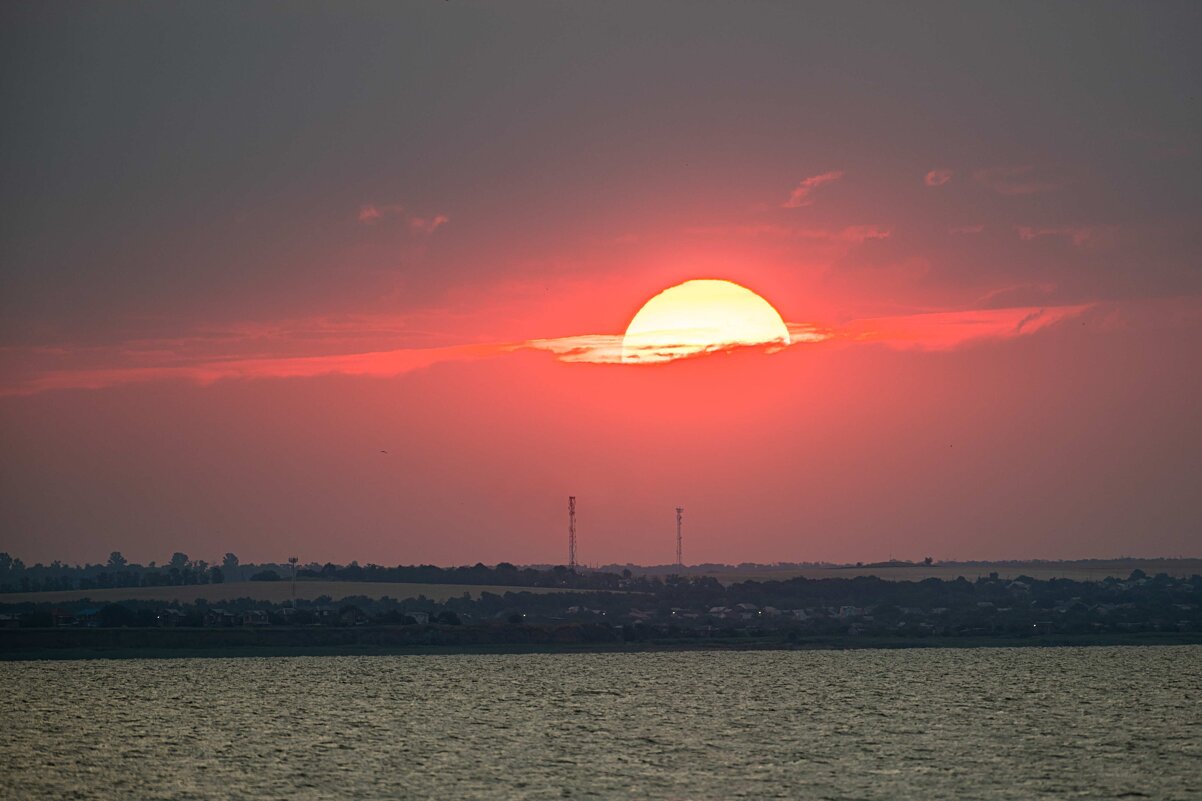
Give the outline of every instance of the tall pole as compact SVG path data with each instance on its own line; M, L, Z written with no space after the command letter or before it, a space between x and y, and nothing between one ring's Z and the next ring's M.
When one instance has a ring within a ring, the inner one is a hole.
M683 568L682 545L682 525L683 507L676 507L676 564L678 568Z
M576 508L576 496L569 496L568 503L569 518L568 537L568 564L569 570L575 571L577 566L576 557L576 524L575 520Z
M292 556L287 560L291 566L291 591L292 599L295 600L296 594L296 577L298 558L297 556Z

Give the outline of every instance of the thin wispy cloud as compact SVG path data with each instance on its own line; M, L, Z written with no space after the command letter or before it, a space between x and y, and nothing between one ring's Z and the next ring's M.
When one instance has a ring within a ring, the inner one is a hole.
M924 182L926 186L933 188L943 186L952 180L953 176L953 170L945 168L939 168L929 171L924 177Z
M1099 229L1089 226L1069 226L1047 227L1019 226L1016 230L1020 238L1024 241L1031 241L1047 237L1068 239L1074 246L1082 246L1093 243L1097 240L1100 233Z
M697 357L740 349L740 345L724 344L698 347L695 342L662 342L638 345L625 343L623 335L593 334L558 338L530 340L524 343L523 347L550 352L561 362L608 365L644 365Z
M412 217L408 219L408 223L411 229L426 234L431 234L443 225L449 222L449 217L440 214L432 217Z
M510 342L432 347L409 347L307 355L242 355L250 349L233 338L187 338L119 345L106 352L90 348L83 362L68 348L31 348L20 354L9 348L5 360L31 363L17 375L10 370L0 388L0 396L28 396L56 390L99 390L123 385L161 381L182 381L204 386L227 380L299 379L338 375L389 379L439 364L496 358L521 351L542 351L565 363L631 366L740 350L771 352L826 343L882 345L898 349L936 351L953 349L983 340L1001 340L1029 335L1085 312L1091 306L1024 306L925 313L857 320L841 325L799 322L788 324L790 344L720 345L698 349L695 342L629 345L620 334L588 334ZM297 343L275 342L275 350L295 349ZM190 349L178 346L181 341L191 342Z
M825 185L841 179L844 175L843 171L835 170L805 178L792 190L788 197L782 204L782 208L796 208L811 205L813 201L811 196L816 190Z
M360 206L357 217L358 221L365 224L373 224L388 217L396 217L404 215L404 207L399 205L386 205L364 204Z
M976 303L979 308L998 308L1013 307L1031 303L1032 299L1044 300L1059 287L1055 282L1044 281L1042 282L1027 282L998 287L987 292L978 299Z
M1040 330L1080 315L1091 308L1091 303L1065 306L1024 306L932 312L855 320L843 325L825 325L814 323L788 323L791 344L758 346L717 345L688 357L750 348L772 350L824 343L877 344L897 349L932 351L950 350L985 340L1004 340L1033 334ZM560 361L597 364L625 364L664 361L663 354L670 354L675 346L662 343L644 348L645 352L632 354L620 335L590 335L527 341L524 346L552 352Z
M686 229L688 234L707 236L740 237L759 237L793 239L808 239L835 242L860 243L869 240L890 238L893 231L892 226L874 225L855 225L838 228L822 228L784 225L769 223L748 223L740 224L705 226L697 226Z
M979 169L973 173L973 178L980 184L1002 195L1014 196L1027 195L1053 191L1063 188L1067 183L1063 180L1044 176L1038 173L1032 164L1019 166L1001 166Z
M550 352L563 362L609 363L621 363L623 350L623 334L587 334L553 338L527 340L523 345L528 348Z
M368 203L360 206L357 215L358 222L367 225L374 225L389 221L399 222L404 224L412 231L423 234L431 234L451 220L446 214L438 214L430 216L420 216L409 213L403 205L395 204L378 204Z
M29 395L60 389L101 389L128 384L168 380L181 380L204 386L223 380L302 378L337 375L383 378L394 377L440 363L484 358L512 350L512 346L494 345L469 345L443 348L425 348L302 357L220 359L170 365L132 366L49 371L17 384L0 387L0 396Z
M658 363L740 350L758 350L774 352L799 344L819 342L829 337L829 331L811 324L796 323L788 325L790 344L776 342L753 345L728 343L699 347L689 331L678 331L682 341L676 343L669 341L646 344L626 343L622 335L599 334L532 340L523 343L523 347L551 352L560 361L575 363L643 365Z
M840 329L836 336L841 339L859 343L880 343L894 348L933 351L952 350L978 341L1011 339L1032 334L1063 321L1079 316L1091 308L1091 304L1061 306L1031 306L939 312L867 319L855 321Z

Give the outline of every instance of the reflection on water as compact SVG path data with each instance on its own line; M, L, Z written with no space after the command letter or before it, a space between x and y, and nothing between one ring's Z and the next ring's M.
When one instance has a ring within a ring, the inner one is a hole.
M463 656L326 657L1 663L0 796L13 799L620 798L707 799L748 798L978 798L1105 797L1202 798L1202 646L1185 647Z

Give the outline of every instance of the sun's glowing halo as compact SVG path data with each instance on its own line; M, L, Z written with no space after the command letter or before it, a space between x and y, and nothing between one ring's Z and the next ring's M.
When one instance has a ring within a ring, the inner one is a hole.
M701 279L688 281L664 290L646 302L630 322L622 340L622 361L626 363L645 363L662 362L738 346L791 344L789 332L780 315L773 306L750 289L726 280Z

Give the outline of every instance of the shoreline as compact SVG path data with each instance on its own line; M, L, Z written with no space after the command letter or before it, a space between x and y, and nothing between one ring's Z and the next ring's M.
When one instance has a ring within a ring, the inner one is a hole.
M146 644L40 645L12 646L0 632L0 662L35 661L71 661L101 659L168 659L327 656L391 656L627 653L847 650L890 650L968 648L1027 648L1202 645L1202 632L1149 632L1144 633L1014 636L936 637L908 638L855 635L821 636L791 641L782 637L746 638L709 638L693 640L652 640L636 642L526 643L479 643L380 645L358 643L302 644L224 643L207 646L185 645L173 646Z

